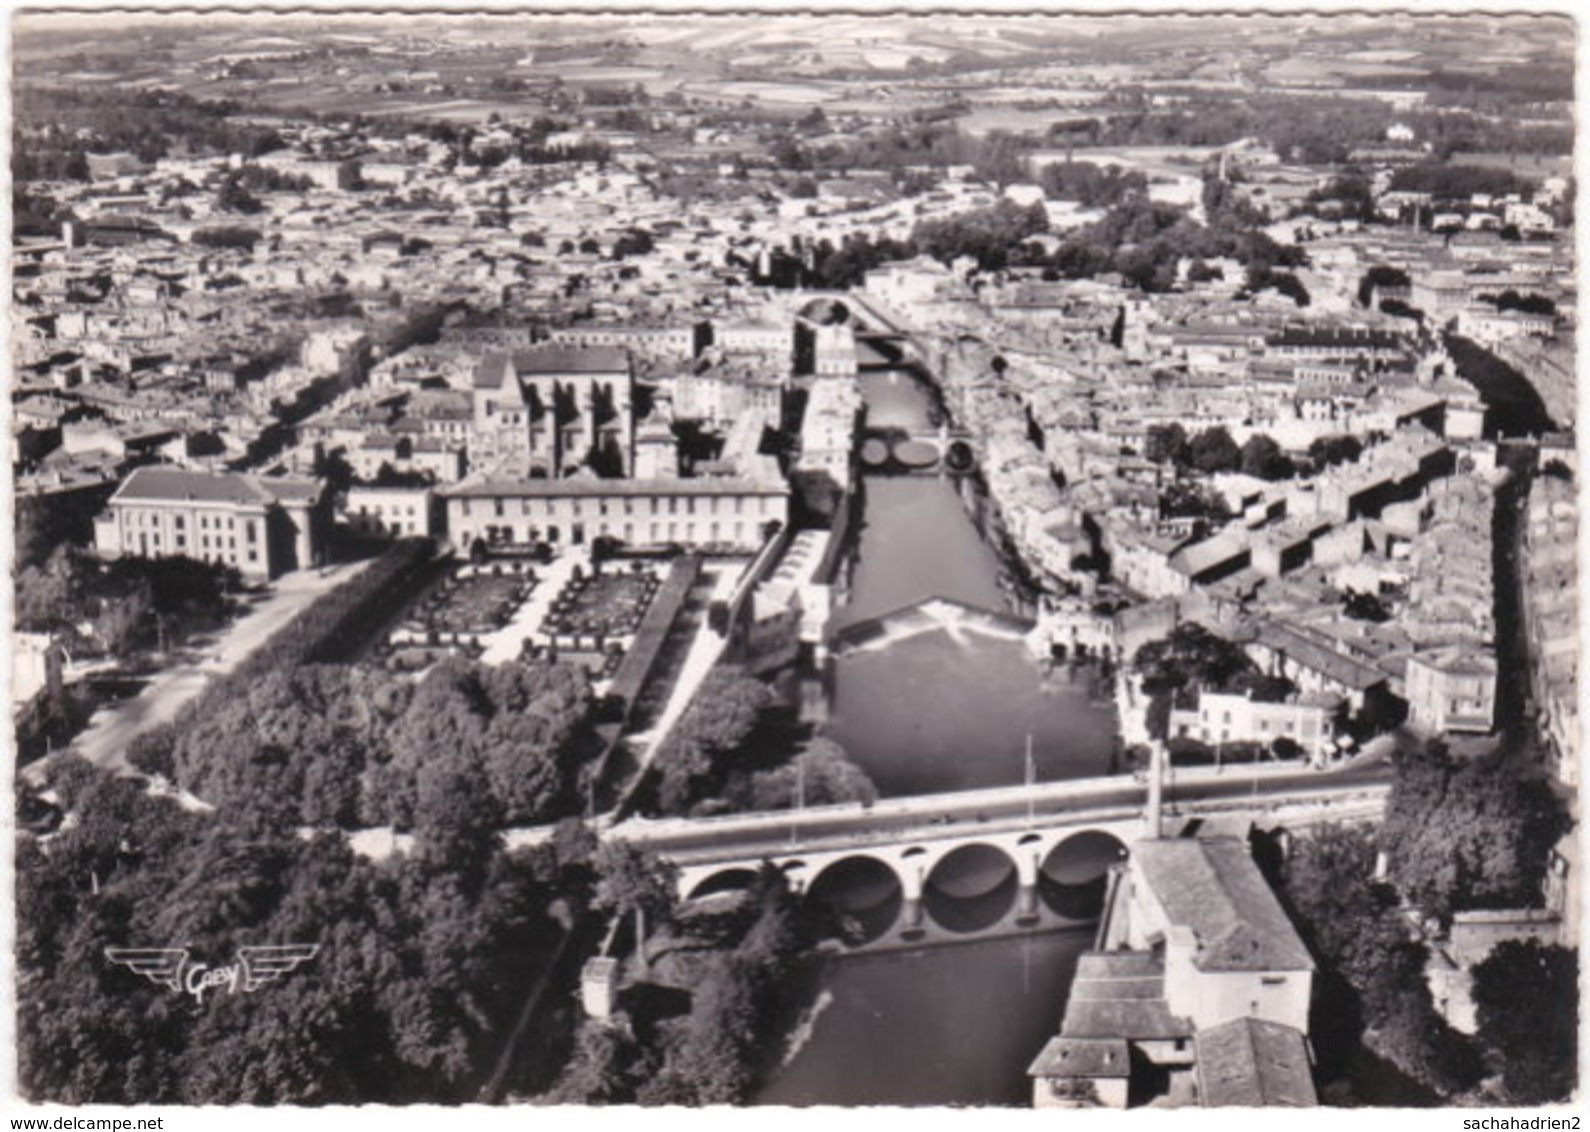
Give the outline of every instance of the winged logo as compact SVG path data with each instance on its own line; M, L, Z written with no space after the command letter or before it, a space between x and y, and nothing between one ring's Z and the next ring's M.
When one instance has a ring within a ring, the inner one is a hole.
M311 944L240 946L235 964L212 968L207 964L189 962L190 950L182 948L105 948L104 955L112 962L123 966L175 992L191 994L201 1004L206 993L219 991L252 993L282 978L318 954L319 946Z
M110 961L127 967L158 985L162 985L173 991L182 991L181 972L189 953L187 949L175 948L106 948L104 954Z
M319 945L305 944L240 946L238 954L244 977L243 990L252 992L290 973L301 964L314 958L318 953Z

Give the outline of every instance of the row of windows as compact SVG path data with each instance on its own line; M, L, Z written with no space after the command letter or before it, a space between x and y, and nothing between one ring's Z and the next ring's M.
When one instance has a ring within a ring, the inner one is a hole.
M210 536L201 536L199 548L201 560L234 563L238 561L236 539L217 536L212 540ZM161 537L157 532L140 538L138 545L139 554L147 556L153 553L157 557L162 549ZM173 552L178 555L188 554L189 546L187 535L178 534L173 537ZM246 552L246 562L257 563L260 557L257 548L250 547Z
M534 514L562 509L575 517L590 515L605 516L612 514L658 516L662 514L694 516L699 513L706 515L741 516L746 514L747 496L660 497L640 498L627 497L617 501L599 497L594 502L594 509L588 508L586 502L578 499L536 501L529 498L519 499L518 517L530 517ZM507 518L512 510L511 500L499 497L490 500L490 515L496 518ZM474 500L464 498L459 500L461 516L472 517ZM765 504L754 513L767 513Z
M477 531L462 531L462 540L466 545L479 536L489 544L528 545L544 541L551 544L562 543L566 532L570 545L582 545L591 537L612 537L631 544L647 545L669 543L720 543L749 544L759 540L760 532L754 523L711 521L704 523L681 521L663 521L637 524L600 522L589 528L585 522L574 522L567 527L554 523L541 527L532 525L522 527L511 524L486 524Z
M162 527L161 518L170 513L161 511L154 512L135 511L122 513L124 529L158 530ZM236 531L236 518L204 515L198 517L198 527L201 531L214 530ZM177 514L170 516L172 530L178 532L187 531L187 515ZM257 520L250 519L245 522L245 537L252 542L258 540Z

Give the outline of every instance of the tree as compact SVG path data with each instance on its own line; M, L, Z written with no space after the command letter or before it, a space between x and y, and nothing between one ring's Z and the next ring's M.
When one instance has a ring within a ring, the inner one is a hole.
M1362 441L1352 435L1321 436L1312 441L1308 450L1310 458L1318 468L1356 461L1363 449Z
M1207 474L1237 470L1242 464L1242 453L1232 437L1223 427L1216 426L1201 431L1193 436L1188 444L1188 461L1191 467Z
M1266 434L1254 433L1241 448L1241 471L1248 475L1272 481L1290 478L1294 470L1291 462L1282 451L1279 444Z
M713 669L656 756L655 763L660 771L659 802L664 812L677 812L688 807L691 802L713 794L722 786L720 780L730 758L751 734L772 698L772 692L759 680L732 668Z
M815 738L804 750L788 763L773 771L756 774L752 782L752 806L758 810L773 810L793 807L796 803L819 805L859 802L870 804L877 796L876 787L863 769L852 762L842 747L827 738Z
M1142 679L1143 690L1150 695L1196 686L1222 690L1230 686L1241 676L1257 673L1257 669L1241 647L1214 634L1197 622L1187 621L1178 624L1166 637L1141 645L1132 664Z
M264 206L248 189L239 173L234 172L227 175L220 186L215 199L216 211L252 214L262 211Z
M1347 617L1363 621L1382 623L1390 619L1391 613L1384 602L1377 595L1349 590L1343 602L1343 611Z
M1437 1016L1423 973L1427 957L1424 946L1411 939L1393 891L1372 881L1377 848L1373 834L1361 828L1328 825L1295 842L1286 864L1283 894L1296 915L1302 935L1321 963L1311 1035L1324 1065L1343 1073L1350 1051L1358 1047L1367 1028L1376 1031L1375 1048L1416 1079L1448 1096L1473 1086L1479 1070L1474 1048Z
M1566 817L1548 784L1498 753L1469 761L1458 760L1439 739L1395 754L1394 777L1382 832L1382 843L1390 859L1393 879L1402 894L1429 914L1446 920L1454 910L1527 906L1538 903L1549 852L1566 827Z
M1172 463L1181 465L1187 458L1187 438L1185 430L1182 425L1176 422L1151 426L1147 435L1145 447L1145 457L1156 464Z
M1568 1100L1577 1083L1577 1033L1578 971L1577 950L1530 940L1508 940L1497 945L1473 970L1473 998L1477 1009L1478 1037L1501 1066L1503 1086L1512 1104L1536 1105Z
M635 948L644 968L648 962L646 920L664 921L670 917L677 901L677 870L647 850L627 841L612 839L602 842L593 861L598 878L592 906L619 916L632 914L635 918Z

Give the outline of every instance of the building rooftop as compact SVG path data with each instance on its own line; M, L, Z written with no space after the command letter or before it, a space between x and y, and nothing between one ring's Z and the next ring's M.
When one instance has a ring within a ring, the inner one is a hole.
M635 479L586 477L518 480L491 479L458 484L437 493L445 498L476 498L487 497L542 498L618 496L649 496L786 495L789 489L784 483L752 480L738 477Z
M238 473L208 473L168 467L145 467L134 470L115 493L113 500L125 502L165 502L183 500L215 503L268 505L275 496L265 489L261 479Z
M1327 645L1313 639L1294 627L1275 620L1264 620L1258 625L1255 638L1257 643L1284 655L1290 660L1333 681L1341 686L1358 691L1364 691L1384 681L1385 675L1372 666L1336 652Z
M474 385L478 388L499 388L510 371L525 376L560 374L616 374L629 372L630 362L628 351L620 347L600 346L581 347L558 345L544 345L507 354L487 353L476 368Z
M1132 846L1132 858L1164 909L1170 924L1190 927L1196 941L1195 965L1202 971L1313 970L1313 960L1254 861L1246 844L1234 838L1142 840Z
M1188 1038L1194 1031L1188 1020L1171 1014L1163 997L1163 965L1157 957L1145 952L1089 952L1079 957L1060 1037L1070 1039L1100 1039L1143 1040Z
M1028 1069L1028 1076L1040 1077L1126 1078L1130 1076L1130 1054L1126 1041L1118 1039L1086 1039L1055 1037L1048 1042Z
M1199 1032L1196 1038L1196 1070L1200 1103L1207 1107L1248 1107L1271 1106L1311 1107L1319 1104L1310 1069L1309 1053L1305 1035L1290 1027L1253 1018L1242 1018Z

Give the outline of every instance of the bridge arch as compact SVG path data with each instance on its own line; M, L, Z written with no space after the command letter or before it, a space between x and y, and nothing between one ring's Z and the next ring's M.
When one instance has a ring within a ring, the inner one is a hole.
M812 300L801 307L799 313L802 318L820 325L843 325L853 321L851 307L845 302L837 298L829 297L820 297Z
M901 875L889 862L867 854L853 854L834 859L816 872L805 886L806 898L824 908L832 919L832 932L845 943L858 946L875 941L888 932L898 920L907 895Z
M730 866L706 876L696 881L686 894L686 899L693 900L729 892L742 892L748 890L756 881L758 874L755 869L742 866Z
M1037 869L1037 895L1051 911L1070 919L1091 920L1101 913L1106 892L1108 871L1112 865L1125 859L1128 851L1126 845L1112 833L1101 830L1084 829L1059 839L1042 858Z
M951 931L965 933L980 931L1003 919L1013 909L1020 887L1020 870L1017 862L1004 847L984 841L974 841L956 847L942 854L926 872L922 886L922 906L935 923Z

